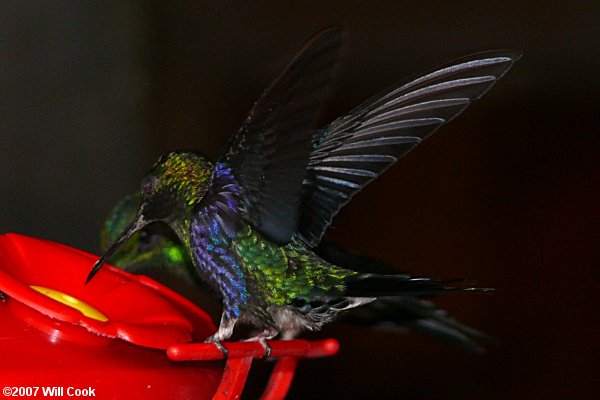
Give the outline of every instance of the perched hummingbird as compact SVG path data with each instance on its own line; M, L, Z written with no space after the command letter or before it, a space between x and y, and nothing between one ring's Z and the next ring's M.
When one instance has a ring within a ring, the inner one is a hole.
M430 301L411 295L403 295L394 297L382 298L365 305L351 313L343 313L339 319L343 322L374 327L381 327L387 330L400 329L409 329L435 337L471 351L480 352L484 350L477 342L484 341L490 342L490 338L478 331L461 324ZM135 273L158 273L159 279L176 286L177 290L191 297L208 291L206 285L199 280L192 261L180 241L160 224L144 227L111 256L111 263L125 270ZM321 241L317 247L313 248L317 255L332 264L344 266L358 272L369 273L377 273L387 275L400 273L396 268L362 255L351 253L325 241ZM114 206L104 224L100 238L100 246L103 253L121 234L123 229L134 220L141 202L139 192L124 197ZM196 299L206 307L205 298Z
M163 222L173 230L199 275L216 289L223 298L223 308L219 329L207 341L221 341L230 337L237 322L244 322L261 331L254 339L262 343L280 334L284 339L293 337L304 329L316 330L342 312L368 303L384 305L388 298L408 299L454 289L445 286L446 282L400 274L363 273L327 260L313 252L336 214L354 195L439 127L457 115L487 91L510 67L520 55L510 51L492 51L466 57L386 91L321 129L317 129L319 113L327 96L344 34L340 28L329 28L312 37L287 68L262 95L239 130L231 139L224 154L214 163L198 151L176 151L163 155L142 180L139 206L133 220L96 263L88 277L88 282L112 254L137 232L154 222Z

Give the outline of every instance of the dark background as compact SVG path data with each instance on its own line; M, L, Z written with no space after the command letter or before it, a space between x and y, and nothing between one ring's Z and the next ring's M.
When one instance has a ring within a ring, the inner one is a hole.
M333 359L303 362L289 398L458 399L598 399L598 233L599 221L598 114L600 59L600 6L593 2L490 1L481 6L468 2L263 2L254 5L243 2L90 2L10 1L0 4L0 232L21 232L97 252L98 231L108 210L122 195L137 189L139 180L160 153L176 148L199 148L215 158L253 103L307 37L328 24L342 24L350 30L349 44L336 95L325 113L329 121L402 78L452 58L480 50L504 47L522 49L524 56L486 96L361 193L336 218L328 236L332 241L391 263L414 274L441 277L466 277L497 289L494 294L451 294L438 301L462 321L495 337L499 344L480 357L416 334L399 335L338 325L327 328L320 336L336 336L342 343L341 353ZM257 395L257 386L248 390L249 398Z

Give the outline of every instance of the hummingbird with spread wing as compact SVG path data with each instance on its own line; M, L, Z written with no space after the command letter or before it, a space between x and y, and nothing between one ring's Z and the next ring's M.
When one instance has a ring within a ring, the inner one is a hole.
M460 323L437 306L427 298L435 295L437 291L433 290L428 296L407 294L384 298L364 305L350 313L341 313L339 320L344 323L384 329L388 331L399 330L403 331L408 330L423 333L473 352L485 351L479 342L490 342L490 338L484 334ZM200 295L210 291L206 284L198 277L194 265L182 243L177 239L176 235L160 224L156 224L142 228L129 239L111 257L111 264L133 273L150 274L185 295L206 307L208 299ZM318 246L313 249L317 255L333 265L340 265L358 272L388 275L400 273L397 268L366 256L350 252L325 241L321 241ZM121 234L124 228L134 220L141 201L139 192L124 197L113 207L104 223L100 238L100 249L105 252Z
M303 330L317 330L346 311L361 306L366 310L389 309L389 304L396 304L450 290L479 290L467 287L447 287L449 282L400 274L369 272L336 262L346 257L321 256L315 251L332 219L352 197L437 129L460 113L473 101L481 97L520 57L514 51L490 51L462 58L383 92L323 128L319 128L319 115L329 94L333 75L344 37L344 30L329 27L312 37L284 71L255 103L243 124L230 140L224 153L217 161L211 161L199 151L174 151L163 155L143 178L134 216L95 264L88 277L88 282L112 255L133 236L155 222L164 223L176 234L185 258L190 260L199 276L216 290L222 298L223 309L218 330L206 341L218 342L229 338L238 322L248 324L260 332L252 339L262 343L281 334L284 339L293 337Z

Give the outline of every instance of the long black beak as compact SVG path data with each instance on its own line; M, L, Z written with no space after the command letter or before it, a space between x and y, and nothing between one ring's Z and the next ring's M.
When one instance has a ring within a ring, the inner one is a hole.
M123 233L110 247L94 265L87 278L85 283L87 284L95 275L101 268L105 262L109 260L118 248L125 242L134 234L148 224L149 222L145 220L142 214L138 213L137 219L127 226Z

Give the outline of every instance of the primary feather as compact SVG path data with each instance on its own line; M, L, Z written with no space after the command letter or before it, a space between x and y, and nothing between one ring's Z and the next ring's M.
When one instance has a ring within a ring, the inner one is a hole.
M518 57L518 53L506 51L492 51L465 57L406 83L392 88L376 96L346 115L337 119L313 137L313 147L303 185L303 202L300 226L298 234L309 246L316 246L334 217L352 197L442 125L457 116L473 101L479 98L500 78L504 75Z

